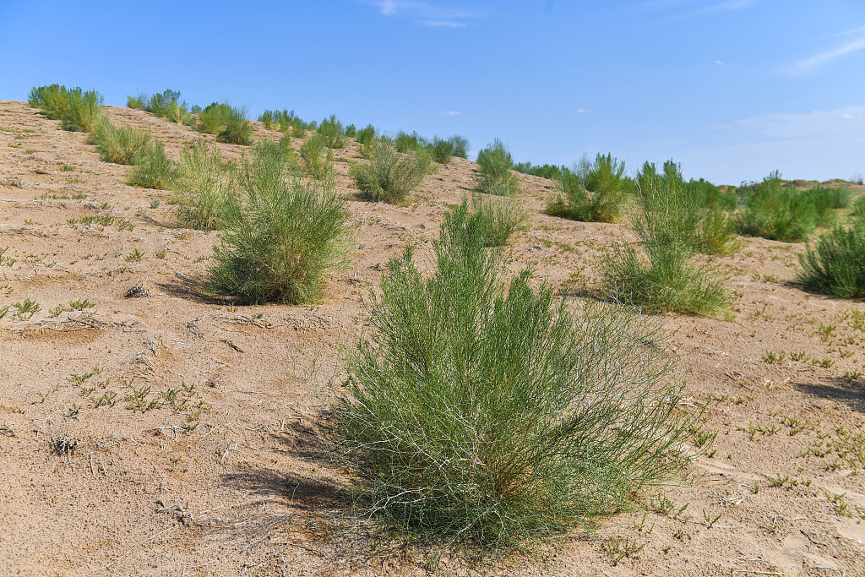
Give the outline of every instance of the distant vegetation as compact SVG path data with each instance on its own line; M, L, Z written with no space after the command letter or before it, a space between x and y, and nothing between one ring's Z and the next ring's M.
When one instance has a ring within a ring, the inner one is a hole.
M512 196L518 194L521 190L520 182L512 171L513 167L512 157L505 144L500 139L495 139L494 142L479 152L476 161L479 171L476 178L478 191L483 193L501 196Z
M580 221L613 223L619 221L627 203L632 187L632 182L625 174L625 162L619 162L611 154L603 155L599 153L591 164L586 156L571 169L562 168L555 171L548 171L555 182L558 195L548 203L547 212L552 215Z

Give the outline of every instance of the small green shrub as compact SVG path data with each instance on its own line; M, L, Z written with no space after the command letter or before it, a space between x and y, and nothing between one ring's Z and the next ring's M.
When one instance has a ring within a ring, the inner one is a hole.
M176 164L166 155L163 144L160 140L156 140L145 152L135 158L127 185L164 190L171 188L175 174Z
M226 120L225 124L217 135L216 141L224 143L235 144L249 146L252 142L253 128L246 116L246 111L238 108L231 108L232 113Z
M356 141L363 147L367 147L371 146L373 141L377 138L378 132L372 124L368 124L367 126L357 131L355 137Z
M68 131L87 132L93 130L103 114L101 108L103 97L96 90L83 91L79 86L71 89L55 84L32 88L29 95L29 103L32 107L41 109L43 113L49 118L61 121L61 128Z
M409 134L402 131L399 131L394 139L394 145L397 151L403 153L414 152L418 152L425 149L429 143L422 137L415 132Z
M511 155L504 143L497 138L493 144L480 151L476 161L479 168L479 172L476 179L479 192L503 196L510 196L516 194L520 191L519 181L511 171L513 164Z
M745 207L739 216L737 224L739 230L743 235L756 236L787 242L799 242L805 240L818 224L819 218L814 199L790 186L783 186L780 175L778 171L772 173L756 186L745 198Z
M331 115L330 117L325 119L318 125L317 132L323 139L326 146L330 149L341 149L345 147L345 136L343 127L341 122L337 119L335 115Z
M429 168L429 157L419 155L415 152L411 152L401 157L395 148L388 143L375 140L371 146L369 163L355 163L350 166L350 175L364 197L375 202L400 203L421 184Z
M333 164L330 149L328 149L324 140L319 134L313 134L304 140L299 149L299 153L306 173L312 178L316 180L326 180L333 176Z
M178 206L178 213L182 224L187 227L203 230L212 230L220 228L230 204L235 202L231 170L223 161L218 148L209 149L205 140L200 140L183 149L175 172L172 187L175 191L172 201Z
M453 540L471 539L485 547L510 546L592 523L592 518L634 508L641 489L676 479L690 458L679 448L688 438L691 419L678 412L681 388L669 375L675 368L664 346L666 336L655 325L628 309L596 304L572 312L563 300L556 303L551 288L530 289L528 271L514 278L507 289L500 276L503 264L499 250L485 248L484 227L468 213L466 203L447 216L436 245L436 269L425 279L411 260L411 250L390 262L381 284L381 296L370 293L372 333L348 361L348 396L336 405L344 451L363 479L359 503L403 531Z
M357 131L357 129L354 124L350 124L345 127L345 128L344 132L346 137L353 138L355 138Z
M127 107L145 110L176 124L195 126L196 122L195 116L190 112L188 104L180 99L180 92L168 89L163 92L149 96L143 92L134 97L129 95L127 102Z
M522 207L517 199L513 197L501 197L476 195L473 199L473 211L471 218L481 220L480 225L485 232L485 246L492 247L505 245L514 233L527 228L526 224L529 217L528 211Z
M95 145L101 160L117 164L128 165L134 164L136 159L143 156L150 149L152 137L149 131L141 129L136 129L130 126L114 124L104 115L90 134L90 139Z
M558 195L547 205L547 212L552 215L587 222L602 222L613 223L619 220L629 197L631 186L629 179L624 176L625 162L619 162L610 154L606 155L598 154L592 163L585 157L570 170L561 168L555 178Z
M468 139L462 136L456 135L450 138L449 140L452 146L452 156L459 157L465 159L468 157L469 143Z
M821 236L813 246L807 242L806 253L798 255L801 270L798 272L797 281L806 288L841 298L864 298L864 259L866 259L866 247L864 247L864 227L862 218L852 226L837 225L829 232Z
M637 192L642 204L631 224L641 241L644 257L632 246L619 244L603 258L601 264L603 293L614 300L638 306L652 312L674 311L686 314L715 315L727 314L727 304L731 296L718 277L711 269L693 264L693 256L703 244L702 227L707 212L700 197L682 180L678 164L667 162L663 176L658 174L653 164L646 163L636 178Z
M453 143L449 140L442 140L435 136L431 144L430 149L432 152L432 156L435 161L440 164L450 164L453 155Z
M226 211L221 244L213 250L215 263L211 271L211 286L217 292L231 296L238 304L258 304L269 302L292 304L311 303L321 299L326 272L344 263L350 246L345 225L348 219L343 200L335 194L331 186L306 182L297 177L286 179L289 165L284 151L277 144L265 143L256 146L251 159L244 159L239 170L238 180L241 197L230 205Z

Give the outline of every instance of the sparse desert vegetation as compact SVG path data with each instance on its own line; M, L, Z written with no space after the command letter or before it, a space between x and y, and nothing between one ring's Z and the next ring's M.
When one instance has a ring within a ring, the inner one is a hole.
M292 111L267 111L255 122L232 105L188 106L175 91L131 97L128 108L104 106L97 92L52 85L33 89L29 102L0 102L0 185L5 209L0 228L0 345L12 360L0 373L0 470L3 474L0 573L234 574L576 574L863 574L864 442L863 186L855 183L794 183L774 174L763 182L735 187L685 179L676 161L630 172L610 153L570 168L516 164L501 140L487 146L471 163L465 138L426 139L414 132L385 136L372 125L304 122Z

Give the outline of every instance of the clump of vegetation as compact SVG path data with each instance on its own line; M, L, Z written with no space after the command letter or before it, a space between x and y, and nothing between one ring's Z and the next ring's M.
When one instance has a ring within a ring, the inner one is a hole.
M232 200L225 211L220 245L214 249L214 265L211 269L211 286L216 292L230 296L239 304L259 304L269 302L291 304L312 303L321 299L326 272L344 263L350 246L345 225L348 219L343 201L328 184L306 182L296 176L288 178L289 163L284 150L278 144L263 142L256 145L251 159L243 159L238 174L239 197Z
M394 139L394 146L398 152L404 153L413 152L419 152L426 149L430 144L426 139L414 132L411 134L401 131L399 131Z
M515 232L526 229L526 223L529 217L528 211L520 205L519 201L513 197L501 197L476 195L473 199L473 212L470 218L481 220L479 225L485 232L485 246L492 247L505 245Z
M119 125L111 122L106 116L102 116L90 135L90 139L95 145L101 160L118 164L127 165L133 165L137 158L143 157L152 145L152 137L149 131L125 125Z
M787 242L803 242L819 226L831 226L835 221L835 209L846 208L850 199L850 192L844 188L835 189L819 187L801 191L790 185L784 185L779 172L775 171L766 177L762 182L752 186L744 186L738 192L744 199L745 207L741 213L738 222L739 231L744 235L755 236Z
M315 130L316 126L316 121L305 122L297 116L294 111L283 109L282 111L276 110L266 110L259 116L258 120L264 124L266 129L275 129L280 131L291 137L298 138L304 138L307 130Z
M202 132L216 134L218 142L245 145L250 145L252 141L253 128L248 119L246 109L234 107L227 103L218 103L214 102L206 107L199 113L196 128Z
M693 256L703 244L702 233L702 222L707 212L700 197L682 180L678 164L666 162L664 174L658 174L654 164L646 163L636 178L636 186L641 205L633 221L633 227L640 240L644 255L639 254L633 246L619 244L602 261L602 290L613 299L642 307L650 311L673 311L687 314L716 315L726 313L730 296L715 273L707 268L693 264Z
M170 189L175 176L176 164L166 153L162 141L156 139L149 148L134 159L133 165L127 185L163 190Z
M331 152L327 147L322 135L314 134L306 138L300 146L299 151L305 172L312 178L316 180L328 180L333 174L333 164Z
M154 94L150 96L145 93L139 93L136 97L128 96L127 103L128 108L145 110L176 124L196 127L196 116L190 111L188 103L181 100L179 91L168 89L163 92Z
M591 164L586 156L570 170L563 168L553 173L558 194L547 206L547 212L552 215L587 222L603 222L612 223L618 221L628 200L631 187L630 179L624 175L626 163L618 161L611 154L603 155L599 153Z
M430 167L429 157L412 152L402 156L388 142L374 141L369 154L370 159L369 163L355 163L350 166L350 174L355 184L366 199L377 202L401 203L415 188L421 184Z
M326 146L330 149L341 149L345 147L345 136L344 129L341 122L337 119L335 115L331 115L330 117L325 119L318 125L317 132L323 139Z
M864 203L862 195L855 210L857 214L851 226L838 225L818 239L814 246L807 242L806 253L798 255L801 269L796 280L806 288L841 298L863 298L866 273L864 273L864 261L866 257L864 217Z
M664 352L665 335L652 322L628 309L601 304L587 305L574 313L546 287L530 289L528 271L516 276L507 287L501 278L503 263L498 249L487 249L483 221L471 216L465 203L447 216L436 245L436 270L426 279L413 263L410 249L390 262L381 284L381 296L371 295L372 334L349 360L348 397L336 406L346 453L363 478L362 503L401 530L450 539L472 539L486 547L507 546L591 523L593 518L633 508L640 490L678 477L689 458L679 447L688 438L690 419L677 411L681 388L671 377L672 358Z
M235 202L231 171L231 167L224 163L218 148L209 149L205 141L201 140L183 149L173 180L172 188L176 191L172 200L178 207L178 213L184 226L202 230L212 230L220 228L228 208Z
M83 91L80 87L70 88L56 84L31 88L28 100L31 107L38 108L49 118L61 121L61 128L68 131L79 132L88 132L94 129L103 113L101 109L104 97L95 90Z
M511 196L517 194L520 190L520 186L516 177L511 171L513 164L511 155L504 143L496 138L493 144L480 151L476 161L480 171L477 176L477 184L479 192L503 196Z

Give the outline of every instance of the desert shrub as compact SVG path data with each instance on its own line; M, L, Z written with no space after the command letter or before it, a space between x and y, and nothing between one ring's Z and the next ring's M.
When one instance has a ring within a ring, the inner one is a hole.
M344 132L345 136L351 138L355 138L355 137L357 133L357 129L355 125L354 124L350 124L345 127Z
M221 242L214 250L215 263L210 272L212 288L219 293L228 295L240 304L258 304L268 302L295 304L316 302L321 298L325 275L333 268L343 263L350 247L345 225L348 218L343 201L328 184L310 183L288 173L289 165L283 150L276 143L257 144L250 159L244 159L237 174L240 198L231 203L225 214Z
M429 167L429 158L412 152L402 156L389 143L377 140L372 143L370 151L370 159L368 163L355 163L350 166L350 175L364 197L375 202L381 201L395 203L403 201L423 180Z
M411 260L411 250L391 260L381 283L381 296L370 294L371 334L348 361L348 396L336 406L344 451L363 479L359 503L402 530L455 540L468 538L487 547L518 545L523 541L591 524L592 518L634 508L640 490L677 478L690 458L680 450L690 421L677 410L681 388L669 375L674 368L664 346L666 337L654 323L628 309L590 303L573 313L547 286L531 290L527 271L506 283L501 279L502 259L499 250L486 248L483 227L469 215L465 204L447 215L435 247L436 270L426 279Z
M851 226L838 225L822 236L812 245L807 241L805 254L798 254L800 266L796 280L805 288L841 298L864 298L864 259L866 259L866 247L864 247L864 225L862 216Z
M218 134L226 124L228 120L232 115L232 107L226 103L221 103L213 102L198 113L198 118L196 128L200 132L212 134Z
M55 84L31 89L28 101L33 108L39 108L49 118L61 121L61 128L68 131L79 132L88 132L94 129L97 123L103 114L101 107L104 98L95 90L83 91L79 86L71 89Z
M800 194L805 195L814 207L816 218L816 225L822 227L832 226L836 220L836 211L847 207L850 201L851 193L846 187L831 188L818 186L801 192Z
M244 145L248 145L252 144L253 127L246 117L246 113L243 109L235 108L231 108L231 114L226 120L225 124L217 135L217 142Z
M513 163L511 155L504 143L497 138L493 144L480 151L476 161L480 170L476 178L478 190L483 193L505 196L510 196L519 192L520 188L519 182L511 170Z
M450 164L453 153L453 143L449 140L444 140L434 136L433 140L430 146L430 150L434 161L440 164Z
M701 178L697 180L690 180L689 184L698 196L703 199L702 204L711 209L719 209L727 211L734 211L737 207L738 201L738 197L735 191L731 187L722 192L721 188Z
M614 300L638 306L652 312L673 311L687 314L714 315L726 314L730 295L718 276L710 269L693 263L694 255L704 242L700 235L706 212L699 197L679 177L679 167L670 161L665 166L665 175L659 175L652 164L646 163L636 177L637 189L641 205L634 218L632 225L641 242L642 255L635 247L623 244L615 245L612 251L606 254L601 263L603 293Z
M135 158L127 185L164 190L171 188L177 165L166 155L163 143L159 140L155 140L147 150Z
M468 157L469 143L468 139L459 135L454 135L449 140L452 146L452 156L459 157L465 159Z
M571 173L572 171L566 167L547 164L541 165L534 165L528 162L516 163L513 168L519 172L553 180L560 178L564 175Z
M306 138L299 148L299 152L305 172L314 179L319 180L325 180L332 176L333 172L333 164L330 149L328 149L323 138L317 133Z
M318 125L317 132L323 139L326 146L330 149L341 149L345 147L345 136L343 127L341 122L337 119L335 115L331 115L330 117L325 119Z
M147 94L143 92L139 92L136 96L131 96L131 95L127 97L127 108L143 110L147 104L148 98Z
M586 156L570 170L561 168L555 179L558 195L547 205L547 212L552 215L587 222L617 222L620 218L629 197L631 186L629 179L624 176L625 162L619 162L610 154L606 155L598 154L591 164Z
M361 146L368 147L372 144L373 140L377 138L378 132L372 124L368 124L367 126L357 131L355 137L356 140Z
M772 173L756 186L745 198L745 208L741 211L737 224L739 230L742 234L789 242L796 242L805 240L818 224L819 216L812 198L790 186L783 186L780 175L777 171Z
M418 152L425 149L429 143L422 137L415 132L411 134L401 131L399 131L394 139L394 145L397 151L403 153L414 152Z
M101 160L124 165L132 165L150 149L152 137L149 131L112 123L107 117L103 116L90 134L90 140L94 144Z
M513 197L498 197L477 195L473 200L473 212L471 217L481 221L480 225L485 232L485 246L491 247L505 245L513 234L520 230L525 230L529 215L528 211L520 205L519 201Z
M171 187L175 192L171 201L177 205L180 221L185 227L203 230L212 230L220 228L230 205L235 201L231 170L229 166L223 162L219 149L215 147L210 151L205 140L200 140L182 149Z

